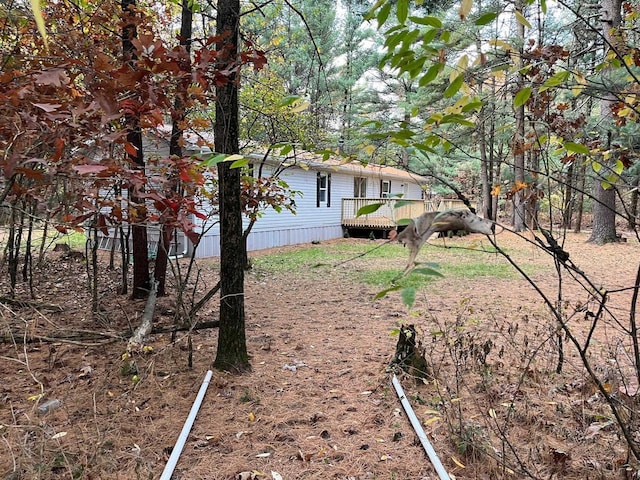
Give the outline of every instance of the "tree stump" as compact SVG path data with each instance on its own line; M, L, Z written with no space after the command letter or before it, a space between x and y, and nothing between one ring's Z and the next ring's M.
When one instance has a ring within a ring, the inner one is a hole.
M425 356L425 352L421 342L418 341L416 329L414 325L401 325L395 354L390 364L391 369L398 367L402 370L417 379L424 379L432 376Z

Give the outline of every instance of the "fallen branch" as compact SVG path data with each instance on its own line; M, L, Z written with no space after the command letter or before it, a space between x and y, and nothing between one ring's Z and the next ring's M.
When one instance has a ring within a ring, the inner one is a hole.
M152 283L148 298L144 309L140 326L136 330L133 335L129 340L127 350L130 351L139 350L142 346L146 337L151 333L153 324L153 319L157 297L157 291L158 283L154 280Z
M188 318L193 318L200 309L220 290L221 284L219 280L218 283L203 296L203 298L198 301L191 309L188 314Z
M82 331L75 330L73 331L65 331L50 335L32 335L26 336L24 332L12 332L8 334L0 336L0 343L15 343L17 344L42 342L43 343L51 343L56 342L77 344L85 346L102 345L118 341L122 341L131 337L133 333L130 329L119 333L107 332ZM161 326L153 327L150 334L159 334L201 330L219 327L219 321L209 321L198 323L192 326L187 325L178 327L174 326ZM98 341L95 343L85 343L91 341Z
M58 312L62 312L63 308L57 305L45 304L40 303L31 301L23 300L7 297L0 297L0 303L16 307L23 308L31 308L51 311Z

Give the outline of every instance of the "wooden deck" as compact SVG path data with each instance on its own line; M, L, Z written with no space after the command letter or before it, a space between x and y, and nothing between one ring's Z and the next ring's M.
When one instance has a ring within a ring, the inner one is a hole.
M427 211L436 211L436 206L433 201L425 200L413 200L378 198L344 198L342 201L342 225L346 228L369 228L383 230L390 230L396 227L401 219L408 219L416 217ZM382 204L375 212L365 215L357 216L358 211L363 207L375 204Z
M380 198L343 198L342 203L342 226L346 228L369 228L377 230L392 230L397 226L400 220L414 218L426 212L435 211L443 211L453 209L467 209L466 205L459 199L442 199L437 205L435 201L427 200L412 200ZM357 216L358 211L363 207L375 204L382 204L375 212L365 215ZM471 201L472 207L477 208L477 202Z

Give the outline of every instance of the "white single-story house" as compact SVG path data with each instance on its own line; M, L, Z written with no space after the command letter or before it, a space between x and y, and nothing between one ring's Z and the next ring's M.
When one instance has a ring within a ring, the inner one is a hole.
M253 251L276 247L329 240L343 237L347 231L363 230L367 233L374 231L379 234L390 231L397 225L399 220L416 217L425 212L434 210L438 207L428 197L427 178L397 168L371 164L365 165L355 162L347 162L337 156L324 161L321 155L305 152L294 156L290 155L285 158L271 156L264 160L264 156L259 154L244 154L249 163L247 172L261 172L261 177L271 177L278 171L278 178L286 182L290 189L300 193L295 198L295 214L285 209L279 212L270 207L265 210L252 228L247 240L247 251ZM217 211L205 203L203 212L208 218L203 221L194 215L192 219L201 238L196 247L180 232L172 246L172 255L194 255L198 258L215 257L220 255L220 233L216 215L212 215L206 210ZM145 155L149 161L149 168L153 171L153 157L162 158L168 155L168 143L165 135L159 134L145 138ZM112 248L119 249L116 229L110 227L108 236L100 235L100 247L106 249ZM148 225L150 254L155 254L160 231L158 225ZM189 152L202 158L207 156L206 147L200 147L189 138L185 138ZM381 205L376 211L361 216L357 215L361 207L372 204ZM244 220L245 227L250 223L247 216ZM126 196L126 192L121 192L121 196Z
M324 161L320 156L306 154L293 160L268 159L262 167L262 176L268 177L277 169L282 170L278 177L285 181L291 189L301 193L295 198L296 214L285 210L278 212L270 208L257 220L247 239L247 250L252 251L275 247L341 238L347 229L363 229L387 231L393 229L399 219L415 217L426 211L435 209L433 202L424 198L427 179L396 168L370 164L365 166L359 163L343 163L335 158ZM199 258L219 256L220 252L219 228L215 225L204 233L194 255ZM370 204L383 204L375 212L358 217L357 213L361 207ZM262 155L247 155L248 161L262 162ZM250 170L257 171L256 164L250 164ZM283 161L288 165L285 169L280 168ZM246 217L245 226L250 222Z

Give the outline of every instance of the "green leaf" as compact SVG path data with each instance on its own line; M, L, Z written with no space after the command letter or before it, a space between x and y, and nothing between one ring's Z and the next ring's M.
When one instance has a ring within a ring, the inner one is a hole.
M404 24L407 20L409 8L409 0L398 0L396 8L396 15L399 23Z
M522 89L515 95L514 100L514 107L517 108L523 105L527 102L531 95L532 91L531 87L527 86Z
M401 297L404 304L410 309L414 305L416 296L416 291L415 287L406 287L401 290Z
M387 289L383 290L379 292L374 296L374 300L377 300L386 296L388 294L387 293L399 290L402 287L398 286L394 286Z
M397 226L404 226L408 225L411 221L411 219L409 218L401 218L403 219L399 219L396 223Z
M412 273L416 273L424 275L440 277L444 278L444 275L438 271L431 268L423 267L419 267L412 270Z
M614 167L613 168L613 173L614 171L616 175L621 175L624 170L624 165L622 161L621 160L617 160Z
M480 110L483 106L485 104L481 101L474 101L467 104L463 107L461 111L464 113L471 111L473 111Z
M441 118L439 122L440 124L455 123L467 127L475 127L475 123L467 119L463 116L458 114L449 114L451 115L446 115Z
M404 206L410 205L414 202L407 200L400 200L394 203L394 209L400 208Z
M541 9L543 14L545 14L547 13L547 9L546 0L540 0Z
M526 27L527 28L531 29L532 27L531 25L521 12L515 9L514 13L516 17L517 22Z
M282 147L279 153L281 156L285 156L290 152L293 150L293 146L291 144L287 144Z
M598 162L594 161L593 163L592 161L592 168L595 173L599 173L601 171L602 167L602 165Z
M436 37L438 33L438 29L433 28L428 30L423 34L422 40L423 44L423 48L428 48L428 46Z
M431 26L438 29L442 27L442 21L436 17L430 16L421 17L415 16L408 17L413 23L421 25Z
M378 0L365 14L363 17L364 20L372 20L374 17L374 12L387 0Z
M572 152L585 155L589 155L590 153L589 148L584 145L578 143L572 142L566 142L563 144L566 150Z
M278 103L278 107L283 107L292 105L303 98L304 97L302 97L298 95L289 95L282 100Z
M214 166L223 161L226 159L226 155L222 154L213 154L207 158L203 159L201 163L202 166Z
M475 21L475 25L480 26L486 25L493 21L498 16L498 12L489 12L482 15Z
M431 82L436 78L443 67L442 63L436 63L430 67L424 75L420 78L419 82L419 86L424 86Z
M446 89L444 93L444 98L450 98L456 94L461 88L464 81L464 75L465 74L461 73L452 81Z
M365 205L358 210L356 217L376 212L378 209L384 205L384 203L375 203L373 204Z
M384 4L380 10L377 15L378 27L379 29L385 23L389 16L391 8L391 6L390 2L388 2Z
M230 166L230 168L240 168L246 166L250 163L250 160L247 158L242 158L234 161L233 162Z
M570 75L570 71L562 71L555 74L551 77L547 79L539 89L539 93L553 87L566 83Z

